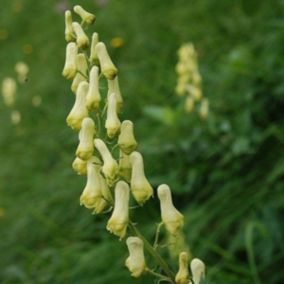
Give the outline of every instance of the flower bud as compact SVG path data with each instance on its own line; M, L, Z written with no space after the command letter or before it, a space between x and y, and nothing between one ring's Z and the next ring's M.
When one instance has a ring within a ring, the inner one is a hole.
M176 235L178 232L182 227L184 223L183 219L184 219L182 214L174 207L172 200L171 192L169 186L165 184L163 184L158 187L158 197L160 201L161 215L162 220L165 225L165 226L169 233Z
M71 86L71 90L75 93L80 83L84 81L87 81L86 76L87 78L87 71L88 67L86 59L84 54L83 53L79 53L76 57L76 62L77 72L74 78Z
M194 98L192 96L188 95L186 98L185 102L185 106L183 107L185 107L185 111L189 113L191 113L193 111L194 107Z
M94 139L94 144L96 148L100 154L102 158L104 163L103 164L102 171L107 180L107 181L110 185L115 179L118 172L118 165L116 161L112 156L104 142L100 139Z
M118 144L120 148L124 153L129 155L132 152L137 148L137 142L134 136L133 125L133 124L130 120L126 120L122 122L121 127L121 132L118 138Z
M119 167L119 175L124 178L127 182L129 182L131 178L131 171L132 169L129 155L126 154L120 150Z
M8 106L12 106L15 102L15 98L17 89L17 85L15 80L12 78L10 78L8 77L4 79L2 83L2 94L4 101L5 105Z
M118 76L117 76L112 80L108 80L108 96L109 98L110 94L115 93L117 102L117 111L120 112L123 106L123 101L122 96L120 90L118 79Z
M205 99L202 99L199 112L200 116L202 119L206 119L208 115L209 109L209 102L208 100L204 98Z
M105 44L102 42L100 42L96 45L95 50L95 51L99 59L100 64L103 75L108 79L114 79L118 72L117 69L113 63L108 53Z
M93 155L94 147L93 141L95 133L95 124L94 122L91 118L87 117L85 118L84 118L82 122L81 127L79 134L79 139L80 141L76 151L76 156L83 160L87 160L88 159Z
M96 110L100 107L99 106L101 99L101 97L99 89L99 69L97 66L93 66L90 72L89 78L90 84L89 83L89 88L86 99L86 105L89 111L90 110Z
M99 60L97 56L95 48L97 44L99 41L99 37L98 33L94 32L96 33L93 33L92 38L90 52L90 56L89 60L91 64L99 65Z
M86 24L90 24L94 23L95 19L96 19L95 15L92 14L88 12L80 6L78 5L77 5L73 8L74 10L74 12L80 16L83 22L88 23Z
M131 183L131 191L135 199L139 205L141 205L153 195L153 189L152 187L145 176L144 169L143 159L141 154L138 152L132 152L130 156L131 166L132 164Z
M107 112L107 116L105 124L105 128L107 129L107 135L111 138L113 138L117 133L120 129L121 123L118 117L117 112L117 102L115 93L113 93L108 97Z
M75 36L74 31L72 25L72 16L71 11L67 10L65 13L65 39L67 42L71 42L69 41L75 40Z
M77 157L76 157L72 164L72 166L75 172L76 172L80 175L86 175L87 173L87 161L85 161Z
M79 85L76 95L74 105L66 119L67 124L73 129L80 130L81 126L81 123L84 118L88 116L88 111L85 104L87 91L88 91L88 83L86 82L81 82Z
M190 266L191 268L192 276L194 284L199 284L203 283L200 281L204 281L205 277L205 265L200 259L196 258L194 258L191 262Z
M126 259L125 264L131 273L131 276L136 277L136 278L140 276L146 268L144 252L144 244L142 240L140 238L136 237L128 237L126 241L126 243L128 247L129 253L129 257Z
M74 31L76 36L76 42L78 46L78 48L83 48L88 46L89 44L89 38L88 38L80 24L77 22L73 22L72 25Z
M107 224L107 230L114 234L118 236L119 236L121 240L126 234L128 224L129 220L129 191L130 191L129 187L127 183L123 181L120 181L116 184L115 189L115 198L114 209L112 215Z
M107 202L103 197L101 188L100 167L99 165L95 164L96 160L99 160L95 157L91 159L90 159L87 164L87 182L82 194L81 193L80 200L80 205L84 205L85 207L89 209L93 209L94 207L94 211L99 214L100 213L104 210L108 203Z
M176 284L188 284L189 282L189 275L188 264L189 266L188 254L185 252L181 252L179 255L179 270L177 274L176 275L175 280Z
M77 52L78 50L76 44L73 42L71 42L67 44L66 49L66 56L64 68L62 73L64 77L68 78L66 79L71 79L75 77L77 68L76 62Z

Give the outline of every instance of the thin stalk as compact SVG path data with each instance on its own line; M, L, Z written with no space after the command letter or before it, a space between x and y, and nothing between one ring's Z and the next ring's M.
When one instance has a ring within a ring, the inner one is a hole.
M129 225L129 226L140 239L144 242L145 248L154 258L159 264L165 273L172 281L174 283L175 274L172 272L168 265L164 260L157 252L152 246L145 238L132 222L130 220Z

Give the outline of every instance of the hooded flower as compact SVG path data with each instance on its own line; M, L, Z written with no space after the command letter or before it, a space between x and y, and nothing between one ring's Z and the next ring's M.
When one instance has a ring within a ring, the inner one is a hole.
M137 203L141 205L153 195L153 189L152 187L145 176L144 169L144 165L142 155L138 152L131 152L130 159L132 167L131 180L131 191Z
M87 174L87 161L85 161L77 157L76 157L72 164L72 167L75 171L76 172L80 175L84 175Z
M71 89L75 94L76 92L78 87L81 82L86 81L87 81L86 76L87 78L87 71L88 67L86 59L84 54L83 53L79 53L76 57L76 65L77 71L75 76L72 82Z
M184 223L183 219L184 219L182 214L174 207L172 200L171 192L169 186L165 184L163 184L158 187L158 197L160 201L161 215L162 220L165 225L166 228L171 234L176 235L182 227Z
M129 155L126 154L120 150L119 163L119 175L124 178L127 182L129 182L131 178L131 172L132 168Z
M123 106L123 100L120 89L119 84L118 77L117 75L114 79L110 80L108 80L108 97L113 93L115 93L117 102L117 112L120 112Z
M144 245L143 241L140 238L136 237L128 237L126 243L128 247L129 253L129 257L126 259L125 264L131 273L131 277L132 276L137 278L142 274L146 267L144 253L144 248L143 250Z
M76 44L73 42L71 42L67 44L66 51L66 58L64 68L62 73L64 77L68 78L66 79L71 79L75 77L77 69L76 61L77 53L78 50Z
M65 38L67 42L69 42L75 39L75 36L74 31L72 25L73 19L72 21L72 16L71 11L67 10L65 13Z
M127 183L123 181L120 181L116 184L115 189L115 198L114 209L112 215L107 224L107 230L114 234L118 236L119 236L121 240L126 234L128 224L129 220L129 191L130 191L129 187Z
M80 24L77 22L73 22L72 25L72 27L76 36L76 42L79 48L84 48L88 46L89 44L89 38L88 38Z
M74 12L80 16L83 22L88 23L86 24L90 24L94 23L94 22L96 18L94 14L88 12L80 6L78 5L77 4L74 8Z
M89 83L89 88L86 99L86 105L89 110L95 110L99 109L100 101L101 101L101 97L99 89L99 69L97 66L93 66L90 72L89 78L90 84Z
M105 128L107 129L107 133L110 138L112 138L117 134L120 129L121 123L118 117L117 112L117 102L115 92L108 97L107 112L107 116L105 124Z
M99 65L99 60L95 50L96 46L99 41L99 37L98 33L94 32L92 35L91 45L90 52L90 56L89 61L94 64L97 65Z
M175 280L176 284L188 284L189 282L189 273L188 264L189 266L188 254L185 252L181 252L179 255L179 270L177 274L176 275Z
M200 259L196 258L195 258L191 261L190 268L191 268L192 276L194 284L201 284L202 282L205 278L205 265Z
M133 124L130 120L126 120L122 122L121 127L121 132L118 138L118 144L120 148L124 153L128 155L132 153L137 147L137 142L134 136L133 125Z

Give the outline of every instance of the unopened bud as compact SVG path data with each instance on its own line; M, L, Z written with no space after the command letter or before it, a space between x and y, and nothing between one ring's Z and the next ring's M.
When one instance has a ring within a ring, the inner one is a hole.
M114 209L112 215L107 224L107 230L114 234L118 236L119 236L121 240L126 234L128 224L129 220L129 191L130 191L129 187L127 183L123 181L120 181L116 184L115 189L115 198Z
M105 176L106 177L109 184L111 184L115 179L118 172L118 165L116 161L112 156L105 143L100 139L94 139L94 143L95 147L98 151L100 154L102 158L104 163L103 164L102 171Z
M77 4L74 8L74 12L80 16L83 22L84 22L88 24L92 24L95 20L96 19L95 15L88 12L80 6L78 5Z
M75 40L75 36L74 31L72 25L73 19L72 21L72 16L71 11L67 10L65 13L65 40L68 42L74 40Z
M115 93L117 102L117 111L120 112L123 106L123 100L120 89L119 85L118 76L117 76L112 80L108 80L108 97L113 93Z
M142 155L138 152L132 152L130 156L131 166L132 164L131 183L131 191L137 203L141 205L153 195L153 189L152 187L145 176L144 169L144 165Z
M107 116L105 124L105 128L107 129L107 135L111 138L112 138L118 133L120 129L121 123L118 117L117 112L117 102L115 92L108 97L107 112Z
M191 262L190 266L192 274L192 276L194 284L199 284L204 283L201 281L204 281L205 277L205 265L200 259L196 258L194 258Z
M140 276L146 268L144 252L144 244L142 240L140 238L136 237L128 237L126 242L129 252L129 257L126 259L125 264L131 273L131 277L132 276L136 278Z
M95 50L95 51L99 59L100 64L102 72L105 77L110 80L114 79L118 72L117 69L113 63L108 53L105 44L102 42L100 42L96 45Z
M77 157L76 157L72 164L72 167L75 171L76 172L80 175L85 175L87 172L87 161L85 161Z
M189 273L188 264L189 266L188 254L185 252L181 252L179 255L179 269L177 274L176 275L175 280L176 284L188 284L189 282Z
M161 214L161 218L166 228L171 234L176 235L180 230L183 227L184 221L183 215L175 208L172 201L172 197L170 189L168 185L164 184L163 184L158 187L158 197L160 201Z
M73 22L72 25L74 31L76 36L76 42L79 48L83 48L88 46L89 44L89 38L88 38L80 24L77 22Z
M119 165L119 175L124 178L127 182L129 182L131 178L131 172L132 168L129 155L126 154L120 150Z
M84 54L83 53L79 53L76 57L76 62L77 72L74 78L71 86L71 90L75 93L80 83L84 81L87 81L87 73L88 67L86 59Z
M90 63L94 64L99 65L99 60L97 56L96 51L95 49L97 44L99 41L99 37L98 33L94 32L92 36L90 51Z
M101 97L99 89L99 69L97 66L93 66L90 72L89 78L90 84L89 83L89 88L86 99L86 105L89 111L90 110L95 110L99 109L99 105L101 100Z
M80 130L81 126L81 123L84 118L88 116L88 111L86 107L86 96L88 89L88 83L86 82L81 82L76 93L74 105L66 119L67 124L73 129Z
M83 160L87 160L88 159L93 155L94 147L93 141L95 133L95 124L94 122L91 118L87 117L85 118L84 118L82 122L81 127L79 134L79 139L80 141L76 151L76 156Z
M77 69L76 61L77 53L78 50L76 44L73 42L71 42L67 44L66 49L66 56L64 68L62 73L64 77L68 78L66 79L71 79L75 77Z
M121 130L120 134L118 138L118 144L121 150L125 153L129 155L132 152L137 148L137 142L134 136L133 125L133 124L130 120L126 120L122 122L121 126Z

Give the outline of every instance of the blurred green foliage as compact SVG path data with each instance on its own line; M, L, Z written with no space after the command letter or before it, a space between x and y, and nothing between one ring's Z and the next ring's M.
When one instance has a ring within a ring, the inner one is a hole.
M218 1L214 0L154 0L136 1L124 0L70 1L2 0L0 15L0 79L14 75L14 65L19 59L27 62L31 70L28 82L19 88L16 108L22 113L22 122L15 127L9 122L10 110L0 103L0 145L1 149L0 190L0 283L112 283L152 283L151 278L131 279L123 264L127 254L125 244L105 231L106 216L93 216L79 205L78 200L86 178L78 176L70 169L78 139L65 123L65 118L74 102L69 84L61 76L65 53L63 9L79 3L97 15L96 29L109 47L112 38L119 36L126 42L121 48L110 48L110 52L119 69L121 86L125 100L123 118L134 120L140 149L145 157L146 172L154 186L166 182L173 188L177 205L186 216L186 239L194 255L204 260L208 269L208 283L262 283L277 284L284 283L283 263L284 259L284 181L284 118L283 114L284 100L284 0L265 1L247 0ZM203 78L203 89L210 102L210 113L206 122L193 115L183 113L181 100L173 94L176 81L175 66L177 59L176 52L181 43L192 41L198 50L200 70ZM138 222L143 225L143 230L151 237L154 230L153 221L159 222L158 204L151 201L141 213ZM36 108L31 105L31 98L35 95L42 96L43 104Z

